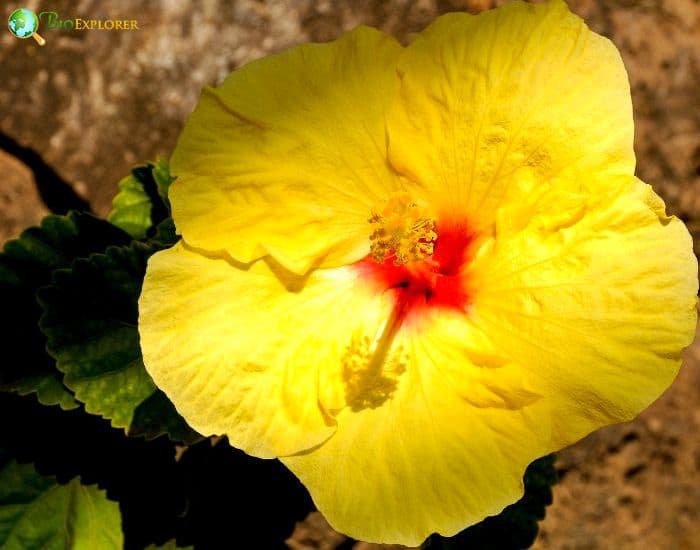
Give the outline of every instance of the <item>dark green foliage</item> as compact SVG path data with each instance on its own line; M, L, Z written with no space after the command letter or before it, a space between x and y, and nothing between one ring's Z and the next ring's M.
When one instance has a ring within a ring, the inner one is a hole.
M199 436L189 428L163 394L159 392L144 368L139 344L138 323L138 303L148 258L160 248L138 242L125 247L109 247L105 253L76 259L69 269L56 270L52 284L39 290L38 297L45 311L39 324L47 338L49 351L56 360L58 369L65 374L64 384L74 392L76 399L85 404L86 411L109 419L114 427L124 428L130 433L154 437L169 430L172 438L192 442Z
M164 436L150 441L125 436L123 431L114 429L105 420L77 409L69 411L40 405L34 400L0 392L0 418L19 418L21 422L9 423L3 429L3 444L9 453L22 462L32 461L41 474L56 476L61 484L80 474L83 483L97 483L106 489L108 497L120 502L126 550L136 550L153 543L162 544L175 537L180 545L194 544L197 549L220 548L255 548L268 549L285 548L283 542L291 533L295 522L301 520L313 508L308 494L295 477L277 460L258 460L234 449L223 440L213 447L209 439L188 447L180 461L175 461L175 445Z
M34 400L0 392L0 418L17 419L13 422L5 422L2 429L3 447L21 462L33 462L40 473L55 476L61 484L79 475L84 483L97 483L106 490L109 498L119 501L122 512L126 548L140 548L152 542L166 542L177 530L177 520L186 507L186 498L176 482L178 477L174 446L165 436L151 441L126 437L123 431L111 428L108 422L96 416L85 413L82 408L66 411L54 406L42 406Z
M254 458L229 446L225 439L212 447L209 441L202 442L188 449L180 463L182 469L184 490L188 497L188 510L183 526L183 536L177 539L201 549L238 548L285 549L284 540L291 535L295 522L300 521L313 509L312 501L301 483L277 460L263 460Z
M0 547L7 550L41 550L45 549L68 550L75 548L98 547L105 550L120 550L123 545L120 511L117 504L108 500L97 487L82 485L77 477L64 485L59 485L54 479L40 475L31 465L21 464L11 460L0 463Z
M165 433L174 441L190 444L200 440L201 436L189 427L176 410L173 404L161 390L156 389L152 394L135 407L131 422L128 428L128 435L135 437L141 436L151 439Z
M0 341L5 352L0 364L0 388L6 391L15 391L21 394L36 392L39 400L46 404L60 404L65 408L75 407L75 402L71 394L62 386L60 374L55 368L53 359L45 353L45 340L38 327L38 322L42 312L35 298L36 290L50 282L54 270L69 267L74 259L96 252L103 252L109 245L127 245L131 239L126 233L107 222L87 214L71 213L66 216L47 216L40 226L26 230L19 239L9 241L0 255L0 303L2 307L2 315L0 319Z
M175 244L179 239L176 233L176 230L174 222L172 218L166 218L155 227L155 232L149 241L152 245L163 248L168 248Z

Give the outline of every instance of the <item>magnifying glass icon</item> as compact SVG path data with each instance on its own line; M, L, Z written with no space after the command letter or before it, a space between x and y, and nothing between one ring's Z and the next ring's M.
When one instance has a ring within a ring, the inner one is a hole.
M36 41L39 46L44 46L46 42L44 38L37 32L39 26L39 22L38 18L34 12L26 8L21 8L13 11L8 20L8 26L11 33L18 38L23 39L31 37Z

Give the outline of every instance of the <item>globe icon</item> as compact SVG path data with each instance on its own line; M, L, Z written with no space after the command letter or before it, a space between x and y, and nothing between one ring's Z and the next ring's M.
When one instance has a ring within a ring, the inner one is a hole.
M21 8L13 11L8 20L9 31L15 36L22 39L32 37L42 46L44 43L44 39L39 36L36 31L38 30L39 20L34 12L26 8Z

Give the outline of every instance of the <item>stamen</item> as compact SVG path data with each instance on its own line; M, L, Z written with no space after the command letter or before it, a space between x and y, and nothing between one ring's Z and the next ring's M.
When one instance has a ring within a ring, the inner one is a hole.
M397 304L389 317L382 325L373 339L357 334L352 337L351 342L342 359L343 370L342 374L346 390L346 401L353 410L378 407L390 397L397 387L399 378L406 368L406 359L401 349L393 349L394 340L404 312L404 305Z
M435 241L437 237L434 220L427 217L419 206L411 198L408 194L402 193L391 196L381 213L373 212L368 221L374 228L370 236L370 253L373 259L380 263L393 256L394 265L399 266L411 262L424 259L433 254Z

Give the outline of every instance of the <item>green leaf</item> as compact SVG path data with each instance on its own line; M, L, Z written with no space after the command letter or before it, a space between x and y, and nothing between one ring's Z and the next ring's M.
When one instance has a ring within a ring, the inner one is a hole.
M167 218L156 226L154 234L149 241L150 244L162 248L168 248L174 245L179 239L176 233L176 230L174 222L172 218Z
M5 450L19 461L33 463L38 471L45 475L55 475L61 484L77 476L87 483L97 482L107 493L110 498L118 501L122 512L122 527L125 539L125 548L141 549L154 541L164 541L179 535L177 526L182 520L180 516L186 507L186 497L175 457L175 444L164 437L148 440L126 436L123 431L111 428L108 422L97 416L85 413L81 408L65 411L56 406L43 406L35 400L8 393L0 393L0 418L22 420L3 422L0 454Z
M72 393L64 385L62 381L62 372L55 370L48 373L40 375L26 377L13 383L13 390L20 395L25 396L35 392L39 402L45 405L58 405L66 411L79 406Z
M143 184L132 174L119 181L119 191L112 203L112 210L108 216L108 220L128 233L133 237L137 239L145 238L147 231L151 226L151 201L143 188Z
M3 358L0 362L0 390L16 392L25 395L35 391L40 402L47 405L58 404L67 409L77 406L73 396L61 383L62 375L55 367L55 362L45 351L45 338L37 326L42 311L34 296L39 287L49 284L54 270L69 267L75 258L87 256L95 252L102 252L110 245L125 245L131 241L130 236L106 221L87 214L73 212L65 216L47 216L40 226L28 229L18 239L9 241L0 255L0 300L3 314L0 318L0 344L3 350Z
M153 165L153 176L157 185L158 193L165 203L168 212L171 212L171 208L168 196L169 186L177 179L171 175L168 161L159 157Z
M184 442L190 444L200 440L201 436L193 431L179 414L172 403L161 390L157 390L136 407L128 433L135 437L141 436L149 439L165 432L174 441Z
M121 549L123 545L123 535L121 529L121 516L118 504L108 500L104 492L93 486L83 486L76 477L65 485L59 485L53 479L39 475L31 465L21 465L11 460L0 471L0 547L4 550L30 550L37 549L64 550Z
M113 201L112 210L108 216L108 221L121 228L137 239L144 239L148 234L150 229L164 219L169 216L170 206L167 196L169 186L176 179L170 176L168 162L164 159L159 159L155 162L135 167L130 175L119 181L119 192Z
M42 289L38 295L44 310L40 326L47 338L49 353L56 358L58 369L65 374L64 383L85 406L85 411L109 419L114 427L124 428L129 435L140 435L150 438L167 432L172 439L189 442L199 437L187 425L164 395L159 392L144 367L139 343L138 324L138 301L148 259L158 248L134 241L129 247L109 247L105 253L77 259L69 269L56 271L51 285Z
M552 494L551 487L556 481L555 458L553 454L532 462L526 471L524 478L525 494L519 501L505 508L498 516L490 517L479 523L470 527L451 538L447 538L436 535L430 537L423 547L426 550L467 550L485 548L492 548L502 550L518 550L530 547L535 540L538 530L538 522L545 518L546 506L552 503Z
M0 419L20 418L21 422L4 422L2 430L2 447L23 462L31 461L41 473L55 475L62 482L78 476L107 490L108 496L120 502L126 548L141 549L150 544L176 538L180 544L204 548L218 548L236 532L235 548L252 549L284 548L283 541L289 537L296 523L304 518L313 509L310 497L297 478L277 460L259 460L231 447L223 439L214 444L208 439L190 446L176 461L175 445L165 437L149 440L125 436L123 430L116 430L98 416L86 414L80 409L68 411L41 405L35 400L0 392ZM226 495L225 507L221 505L222 495Z

